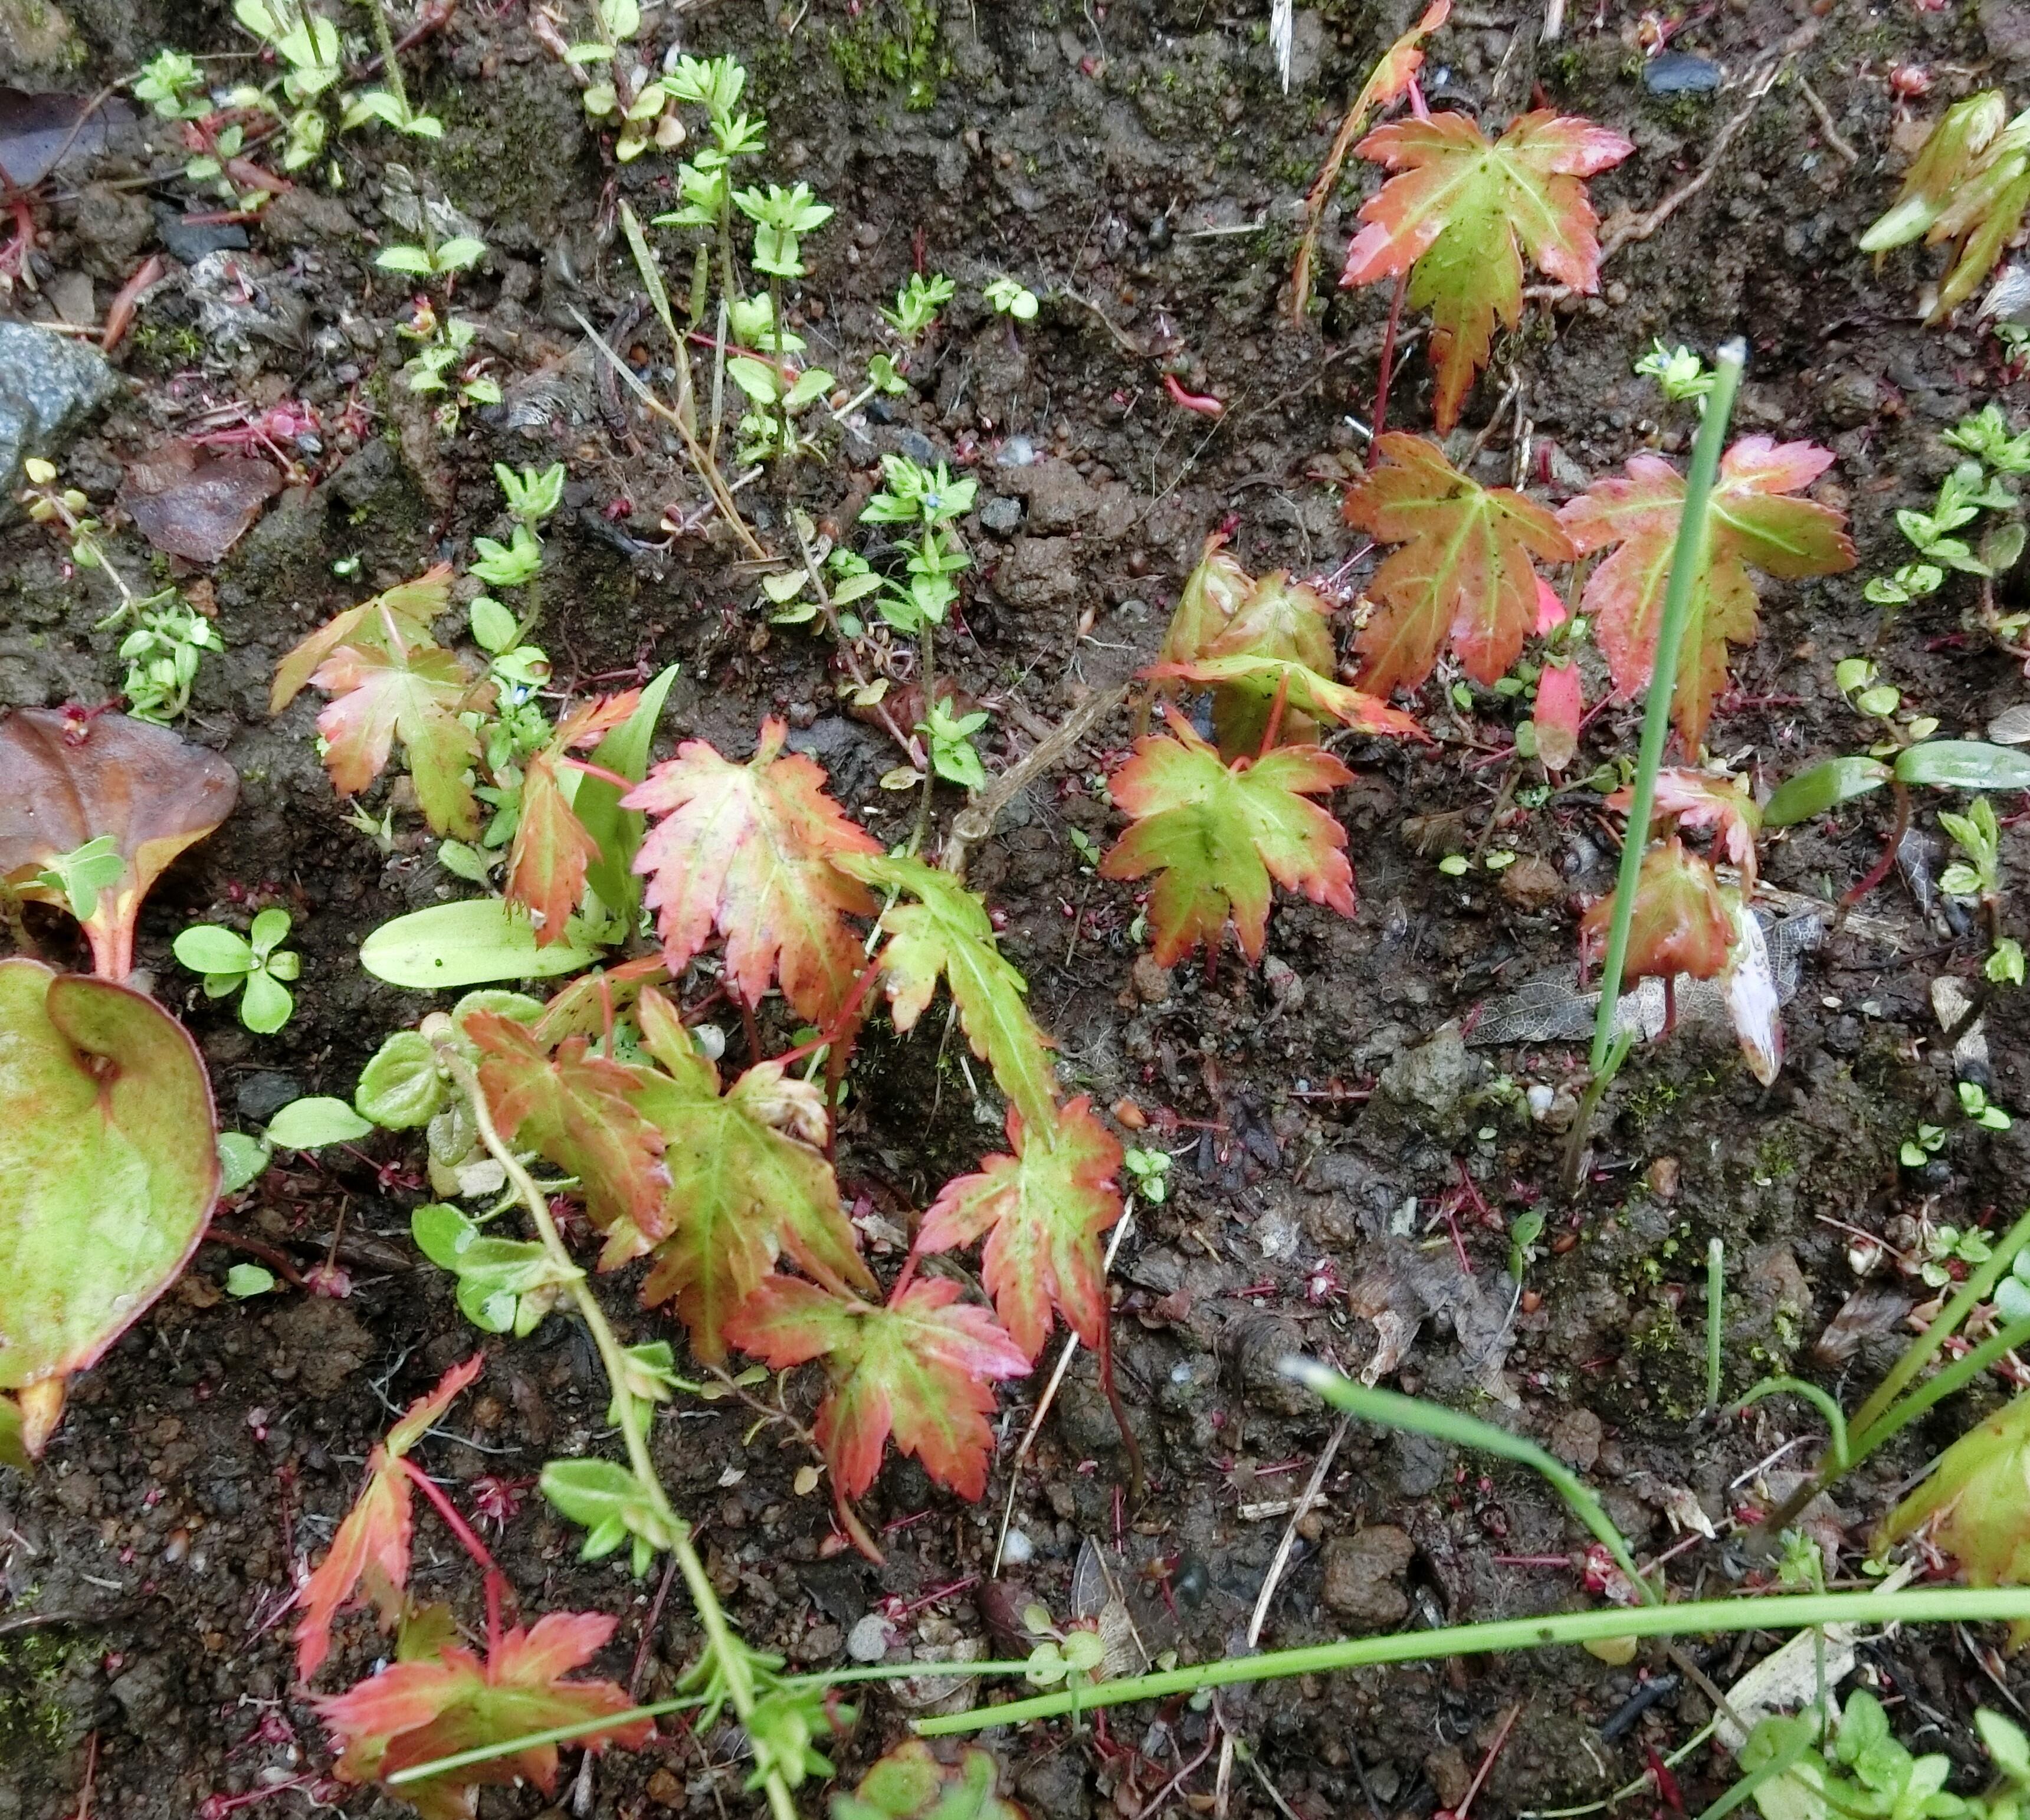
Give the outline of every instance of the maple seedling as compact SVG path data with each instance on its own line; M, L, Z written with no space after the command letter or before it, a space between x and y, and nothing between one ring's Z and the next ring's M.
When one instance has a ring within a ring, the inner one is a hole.
M258 1034L272 1034L283 1027L293 1013L294 1000L284 982L296 980L300 973L301 955L279 948L292 924L288 911L271 907L255 915L247 937L221 925L199 925L185 929L176 938L172 948L180 962L203 976L205 996L213 999L228 997L244 988L239 1009L242 1024Z
M1586 121L1538 110L1517 118L1497 141L1490 142L1469 115L1449 112L1381 126L1359 143L1358 154L1397 173L1359 210L1363 226L1350 245L1341 283L1348 288L1408 274L1407 302L1432 311L1430 346L1437 382L1433 410L1441 433L1455 425L1474 375L1487 363L1496 317L1512 331L1521 322L1524 249L1542 270L1575 292L1589 294L1598 287L1597 224L1582 181L1621 162L1634 148L1628 139Z
M1896 203L1861 236L1861 250L1878 254L1923 236L1928 245L1954 244L1951 264L1926 320L1935 325L1972 295L2014 235L2030 203L2030 111L2009 120L2002 90L1984 91L1949 108L1934 128L1907 172Z

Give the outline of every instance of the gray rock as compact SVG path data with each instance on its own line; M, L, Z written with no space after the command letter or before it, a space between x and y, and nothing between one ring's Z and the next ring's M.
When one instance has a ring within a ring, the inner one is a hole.
M1391 1629L1408 1615L1411 1603L1400 1582L1415 1554L1415 1544L1406 1532L1390 1525L1374 1525L1327 1542L1322 1555L1322 1596L1326 1606L1354 1629Z
M982 527L989 532L999 536L1010 536L1020 528L1023 521L1023 505L1018 499L1006 497L995 497L989 499L980 507L979 515Z
M890 1628L886 1620L871 1612L861 1618L853 1627L846 1639L846 1653L853 1661L864 1664L879 1662L885 1657L890 1644Z
M22 463L31 456L52 457L91 414L109 402L118 389L118 380L101 354L87 344L24 323L0 322L0 498L12 498L23 479Z
M1424 1043L1404 1054L1382 1072L1378 1082L1383 1096L1407 1112L1420 1128L1441 1136L1458 1128L1468 1107L1467 1100L1482 1069L1478 1059L1470 1054L1456 1023L1448 1023Z
M1029 1809L1043 1820L1085 1820L1093 1811L1080 1762L1068 1753L1050 1753L1035 1759L1018 1772L1017 1791Z
M183 210L158 203L154 209L157 234L166 251L182 263L193 266L210 254L221 251L247 251L251 243L244 226L232 223L186 224Z
M240 1115L254 1123L266 1125L282 1107L303 1096L303 1084L292 1076L276 1071L265 1070L250 1075L239 1085L234 1103Z
M1709 60L1688 53L1667 52L1649 61L1643 67L1643 83L1651 93L1662 95L1710 92L1720 87L1723 74L1719 66Z

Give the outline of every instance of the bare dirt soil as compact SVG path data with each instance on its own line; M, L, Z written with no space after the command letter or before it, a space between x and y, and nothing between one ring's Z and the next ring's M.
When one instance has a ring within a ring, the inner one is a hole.
M1725 1426L1703 1417L1703 1259L1722 1238L1731 1390L1786 1368L1853 1399L1900 1345L1900 1331L1824 1334L1856 1284L1848 1230L2006 1222L2030 1182L2030 1126L1976 1133L1954 1114L1929 982L1980 967L1979 933L1924 914L1894 878L1806 965L1786 1014L1789 1055L1776 1085L1759 1087L1723 1033L1690 1028L1637 1053L1575 1207L1558 1192L1571 1046L1485 1047L1460 1039L1476 1008L1524 980L1571 966L1575 910L1608 886L1618 827L1593 790L1518 809L1505 751L1517 709L1485 691L1422 705L1429 750L1351 742L1358 917L1279 905L1270 965L1164 971L1136 957L1132 893L1095 877L1073 839L1120 824L1100 780L1132 731L1125 713L1017 802L974 858L1005 943L1096 1104L1132 1097L1179 1155L1117 1268L1119 1367L1151 1483L1128 1502L1118 1435L1082 1360L1014 1489L1030 1558L1008 1572L1055 1612L1090 1538L1118 1561L1154 1647L1192 1660L1240 1648L1289 1499L1332 1424L1275 1363L1296 1349L1358 1367L1413 1332L1395 1379L1541 1439L1581 1469L1675 1587L1729 1587L1761 1570L1728 1520L1791 1465L1750 1473L1807 1423L1782 1401ZM373 1047L427 1008L356 961L377 922L467 889L401 836L385 854L344 819L310 736L307 698L270 723L274 660L351 603L504 530L494 461L568 463L543 634L566 689L681 668L658 752L701 736L740 754L767 713L872 826L905 834L913 802L878 781L896 754L835 705L825 649L805 628L769 627L737 550L708 536L664 543L659 518L698 502L654 426L586 355L571 306L626 348L645 340L615 195L664 207L670 162L621 168L518 6L470 4L404 58L439 145L348 136L342 192L306 186L277 199L234 256L246 288L209 312L180 254L121 355L127 385L65 471L110 499L125 463L211 405L313 405L324 422L311 484L286 491L207 579L225 647L203 670L187 730L243 779L233 817L156 891L139 952L156 988L199 1034L225 1122L249 1127L304 1092L346 1094ZM1291 94L1266 44L1266 2L814 0L650 15L657 47L744 56L771 124L770 176L802 180L838 209L794 301L814 355L843 374L876 347L874 311L920 259L960 281L920 385L794 477L805 505L840 525L889 449L961 463L979 478L977 561L949 661L994 708L990 769L1024 752L1090 690L1150 661L1178 587L1210 530L1251 568L1335 577L1350 609L1373 560L1341 523L1335 477L1371 409L1386 289L1329 295L1302 333L1281 317L1299 202L1341 110L1380 50L1411 21L1404 1L1299 6ZM1912 63L1945 99L2023 74L2021 9L1765 1L1702 8L1671 42L1723 75L1717 92L1657 95L1645 82L1632 7L1569 13L1557 43L1531 8L1461 9L1432 48L1433 104L1500 121L1536 98L1627 134L1635 154L1592 185L1609 225L1654 207L1699 171L1773 58L1784 73L1718 156L1709 183L1604 267L1600 297L1534 305L1469 408L1484 478L1507 479L1526 422L1526 479L1556 498L1645 447L1682 453L1694 421L1630 370L1654 336L1707 347L1745 334L1752 361L1739 430L1822 441L1838 453L1820 497L1846 505L1861 566L1849 576L1772 586L1708 739L1766 780L1854 747L1831 665L1868 653L1950 732L1977 735L2025 687L2015 664L1961 629L1965 583L1897 615L1865 605L1860 584L1904 559L1894 511L1926 503L1951 452L1937 433L1989 398L2024 398L1972 327L1925 329L1913 318L1931 255L1909 251L1877 269L1853 247L1888 202L1900 153L1888 72ZM0 1820L173 1820L326 1766L314 1716L293 1685L285 1606L396 1409L474 1346L446 1281L413 1252L414 1161L389 1141L268 1173L218 1225L300 1263L337 1246L344 1299L221 1293L238 1252L208 1245L186 1280L76 1387L58 1439L32 1479L0 1472ZM1147 1811L1218 1721L1259 1747L1228 1795L1234 1814L1422 1816L1462 1797L1496 1725L1522 1715L1477 1800L1478 1813L1574 1804L1605 1796L1696 1730L1708 1700L1660 1649L1615 1668L1577 1651L1370 1671L994 1740L1039 1820ZM689 1403L655 1437L716 1580L757 1644L821 1668L855 1625L896 1614L895 1649L992 1640L984 1587L1009 1487L998 1470L978 1507L892 1461L865 1509L889 1555L879 1571L831 1547L824 1498L748 1410ZM1355 1427L1281 1577L1264 1646L1569 1606L1583 1537L1528 1474ZM500 1529L501 1561L526 1609L596 1608L623 1621L603 1670L658 1696L695 1652L682 1597L593 1565L526 1483L545 1458L600 1446L604 1390L589 1345L559 1317L529 1341L495 1345L476 1399L425 1450L454 1487L489 1476L518 1506ZM508 393L441 439L395 380L404 296L373 263L388 160L411 158L478 224L493 256L461 292ZM866 1211L904 1217L998 1134L933 1019L910 1041L870 1033L840 1173ZM19 521L0 531L0 704L102 701L117 685L89 577L65 575L60 548ZM182 155L158 132L49 187L35 271L84 274L101 308L156 241ZM186 922L274 893L298 917L299 1010L282 1033L255 1038L168 954ZM85 93L167 43L244 51L215 6L73 5L72 49L10 78ZM601 1760L574 1812L743 1812L731 1736L671 1731L654 1751ZM1972 1705L1998 1696L1970 1646L1943 1632L1868 1646L1908 1735L1976 1762ZM1883 835L1872 801L1773 844L1767 872L1798 893L1837 895L1872 863ZM2002 1390L1961 1399L1841 1489L1857 1550L1889 1491ZM2030 1028L2019 1010L1991 1017L1992 1091L2024 1099ZM1497 830L1523 857L1500 877L1441 875L1433 856ZM906 1701L869 1697L846 1766L867 1762L903 1727ZM1526 1301L1504 1275L1514 1218L1549 1217ZM427 1530L420 1588L471 1604L466 1565ZM1634 747L1626 704L1592 721L1575 776ZM1398 426L1430 423L1428 374L1413 351L1389 404ZM1899 1171L1898 1144L1921 1118L1953 1128L1928 1171ZM1045 300L1015 329L979 300L1011 273ZM1327 221L1329 279L1370 173L1356 167ZM1695 1813L1731 1773L1697 1753L1678 1772ZM1179 409L1162 378L1225 403L1214 419ZM1214 1758L1166 1798L1206 1811ZM1749 1645L1690 1652L1724 1684ZM764 531L787 508L772 479L748 495ZM652 1319L605 1285L615 1320L646 1338ZM1008 1399L1007 1459L1035 1388ZM483 1811L534 1813L535 1797L489 1794ZM113 547L145 571L151 553L130 531ZM1531 1083L1560 1094L1547 1118L1522 1100Z

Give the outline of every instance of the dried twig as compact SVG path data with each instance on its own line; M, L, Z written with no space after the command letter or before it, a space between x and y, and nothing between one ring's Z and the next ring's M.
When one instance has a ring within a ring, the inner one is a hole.
M1819 122L1829 147L1850 166L1858 165L1860 156L1839 132L1829 109L1809 83L1801 76L1798 79L1798 87Z

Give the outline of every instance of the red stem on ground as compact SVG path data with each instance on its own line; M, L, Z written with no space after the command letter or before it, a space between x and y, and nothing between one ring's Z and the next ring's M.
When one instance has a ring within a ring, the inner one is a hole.
M1261 743L1256 756L1257 763L1265 758L1275 746L1287 705L1291 673L1286 668L1279 680Z
M487 1575L498 1577L500 1570L488 1550L443 1491L413 1461L403 1455L399 1462L407 1476L429 1501L475 1563Z
M1380 441L1384 431L1388 396L1392 376L1395 350L1410 270L1407 266L1397 276L1378 361L1376 401L1368 453L1368 466L1371 470L1378 463Z
M1110 1307L1102 1310L1099 1328L1099 1365L1102 1386L1120 1431L1129 1461L1132 1497L1138 1505L1143 1498L1145 1485L1144 1465L1138 1443L1131 1427L1116 1386Z
M1909 788L1901 780L1892 778L1891 783L1895 812L1890 835L1876 864L1840 900L1839 908L1842 917L1883 881L1894 863L1898 851L1909 825L1912 805Z

